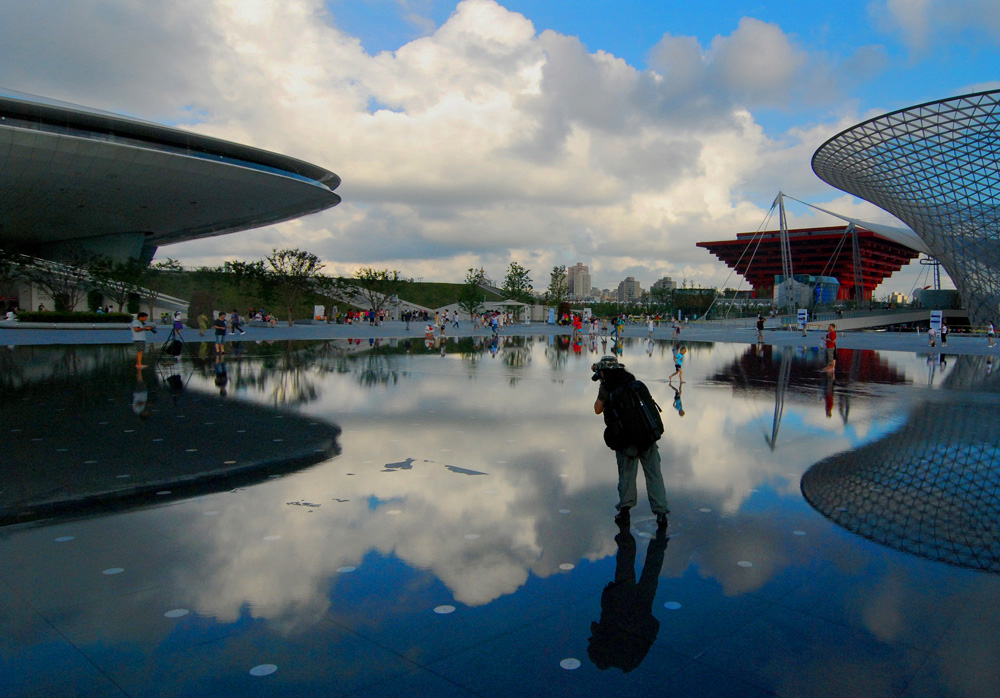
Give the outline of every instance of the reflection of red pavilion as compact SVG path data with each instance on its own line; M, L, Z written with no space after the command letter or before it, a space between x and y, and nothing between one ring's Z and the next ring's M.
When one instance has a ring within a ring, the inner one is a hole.
M840 281L839 299L854 299L854 266L851 236L845 236L844 227L831 227L796 229L788 231L793 270L795 275L832 276ZM740 233L735 240L696 243L699 247L703 247L746 278L752 286L757 297L768 297L772 296L775 276L782 274L781 252L779 231L766 231L762 233ZM862 300L870 300L875 287L918 255L917 251L859 226L857 232L861 263Z

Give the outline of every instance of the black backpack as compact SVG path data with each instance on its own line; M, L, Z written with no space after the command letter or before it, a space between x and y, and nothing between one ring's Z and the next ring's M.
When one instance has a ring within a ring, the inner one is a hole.
M605 443L614 450L623 450L632 446L640 452L644 451L661 438L664 428L660 415L661 409L652 397L644 383L633 378L611 392L604 408L606 415Z

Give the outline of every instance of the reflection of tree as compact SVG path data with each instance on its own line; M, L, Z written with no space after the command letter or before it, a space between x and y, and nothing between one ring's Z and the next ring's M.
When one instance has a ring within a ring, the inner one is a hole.
M253 390L260 394L265 395L268 403L277 406L302 405L313 401L319 397L319 390L309 374L314 373L293 342L287 342L282 352L267 356L257 361L246 358L230 362L230 380L235 390Z
M549 362L551 368L555 371L562 371L566 366L568 362L570 350L570 338L567 336L550 336L550 343L546 345L545 355Z
M395 385L399 379L398 369L393 365L394 361L390 357L374 353L366 356L365 361L358 372L358 379L361 386L372 387L383 385Z

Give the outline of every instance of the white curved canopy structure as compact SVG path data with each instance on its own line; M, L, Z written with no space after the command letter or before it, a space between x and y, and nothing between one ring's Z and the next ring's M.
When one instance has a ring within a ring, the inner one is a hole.
M326 169L284 155L105 112L0 89L0 241L40 257L63 259L82 250L120 258L151 258L157 246L265 226L327 209L341 202L335 191L341 178Z

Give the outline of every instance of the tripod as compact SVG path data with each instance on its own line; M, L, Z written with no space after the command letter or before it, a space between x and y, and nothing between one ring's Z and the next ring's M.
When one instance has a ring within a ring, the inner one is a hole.
M172 327L167 337L161 346L157 361L160 361L165 353L170 356L179 357L182 353L187 344L180 333ZM174 342L178 342L179 346L174 350Z

